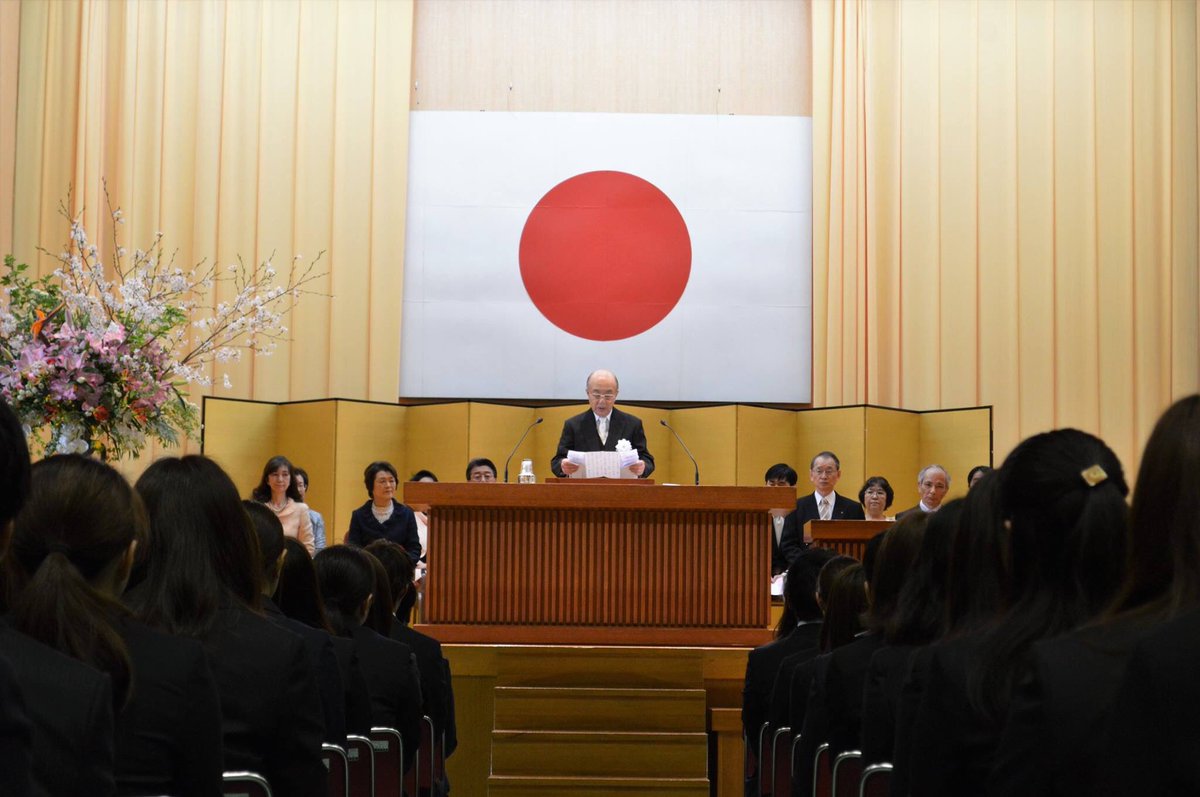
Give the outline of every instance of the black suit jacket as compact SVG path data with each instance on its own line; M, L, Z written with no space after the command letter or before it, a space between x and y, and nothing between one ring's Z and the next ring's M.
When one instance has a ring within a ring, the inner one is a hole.
M385 539L401 545L415 563L421 556L420 542L414 513L411 509L393 499L393 514L383 523L379 523L372 510L372 501L368 500L365 504L353 511L345 540L347 544L364 547L379 539Z
M113 795L115 791L114 766L114 721L111 686L109 677L0 623L0 648L11 664L32 725L33 793L36 797L67 795Z
M558 477L564 476L560 464L570 450L583 451L615 451L618 441L622 439L628 440L646 466L641 478L649 477L655 468L654 459L647 449L646 438L641 420L614 407L611 412L606 442L601 443L597 429L594 415L591 409L565 420L556 455L551 460L551 470Z
M414 760L420 737L420 722L423 715L421 689L415 657L408 645L383 636L364 626L357 626L351 636L362 671L371 694L372 720L374 725L393 728L400 732L404 744L405 768Z
M742 715L744 731L750 744L756 744L760 727L768 718L768 709L776 676L783 661L792 655L815 650L821 626L820 622L810 622L800 625L787 636L758 647L749 652L744 682Z
M0 794L26 795L32 791L32 728L17 677L10 662L0 653Z
M223 718L224 770L251 770L265 776L275 794L325 797L327 777L320 753L324 730L316 677L302 639L243 606L230 604L221 609L215 627L202 639L217 684Z
M450 755L456 744L456 730L452 709L452 686L447 678L448 669L445 664L440 643L433 638L419 632L396 620L392 626L391 635L393 639L409 646L415 655L419 671L424 714L432 719L436 734L446 733L445 755Z
M222 793L222 717L216 685L203 646L193 640L158 632L132 619L123 619L116 625L129 651L133 672L133 688L128 704L116 717L115 763L118 794L126 795L168 794L183 797L216 797Z
M803 524L819 517L819 510L814 492L797 500L796 510L787 516L779 543L782 554L789 568L806 546L803 539ZM865 520L865 515L860 503L835 492L835 499L831 514L831 520Z
M278 626L295 634L303 640L317 679L325 730L324 740L331 744L344 745L347 733L344 686L331 635L286 616L271 599L264 596L262 609L267 618Z
M344 689L345 722L347 735L369 736L372 724L370 691L360 665L353 640L348 638L335 636L331 638Z
M852 750L861 750L861 730L864 694L864 687L872 657L883 644L883 635L877 632L869 632L860 635L849 643L833 651L825 680L825 693L828 712L828 738L832 760L842 753Z
M797 669L819 654L820 621L801 625L795 633L802 633L807 637L809 644L800 650L787 656L780 662L770 694L766 720L774 728L789 726L792 683L793 676ZM795 731L799 733L799 727L795 727ZM804 688L807 695L807 682Z
M862 750L865 764L894 763L897 733L897 717L902 688L910 670L910 663L917 648L913 646L885 645L875 652L871 659L863 694L862 727Z

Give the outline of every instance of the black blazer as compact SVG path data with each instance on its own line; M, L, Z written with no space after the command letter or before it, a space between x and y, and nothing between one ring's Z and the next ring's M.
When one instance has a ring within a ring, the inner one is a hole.
M325 731L324 740L330 744L345 745L346 731L345 691L331 635L286 616L270 598L264 596L262 608L266 617L276 625L299 636L303 641L317 679Z
M32 729L21 690L11 663L0 653L0 794L25 795L32 791Z
M445 756L453 752L452 741L456 745L456 730L452 713L452 686L449 682L440 643L435 639L412 629L397 619L392 623L391 638L409 646L416 658L423 701L423 712L433 720L435 733L446 732L446 743Z
M1093 780L1103 759L1104 732L1110 725L1113 705L1130 653L1147 632L1146 623L1125 621L1098 626L1090 626L1068 635L1034 644L1031 656L1031 671L1015 690L990 783L990 795L1063 795L1092 794L1098 784Z
M384 523L380 523L373 514L371 499L352 512L349 528L345 537L346 544L364 547L378 539L386 539L402 546L415 563L421 556L420 542L414 513L406 506L393 499L393 513Z
M897 714L904 682L909 673L911 661L916 650L915 646L899 645L885 645L876 651L871 658L863 693L863 704L861 726L861 747L865 764L894 763L897 732Z
M414 758L420 739L420 725L423 704L417 664L411 650L407 645L385 637L364 626L357 626L351 635L359 662L371 694L372 720L373 725L393 728L399 731L403 740L406 768Z
M774 640L749 651L744 681L742 716L744 733L750 744L756 744L760 727L768 718L768 708L774 683L781 664L788 656L809 650L813 650L820 630L821 622L807 622L797 627L788 636Z
M344 698L346 734L368 736L372 725L370 691L360 665L353 640L348 638L333 636L331 638L344 690Z
M202 641L207 652L220 697L223 718L224 770L252 770L266 777L274 793L307 797L325 797L327 775L320 755L324 730L316 677L301 638L242 606L230 604L220 609L217 623Z
M797 500L795 511L786 517L779 545L789 568L801 551L806 548L803 538L803 524L819 517L819 510L814 492ZM860 503L835 492L835 499L830 519L837 520L865 520L865 513Z
M1117 691L1110 727L1103 744L1097 793L1106 797L1132 797L1143 795L1170 797L1200 794L1200 724L1195 720L1200 714L1200 680L1195 676L1200 667L1200 611L1194 610L1153 629L1133 650Z
M617 443L622 439L628 440L631 446L638 451L639 458L646 464L641 478L649 477L655 469L654 458L647 449L646 439L641 419L613 407L611 412L606 442L601 443L596 427L594 414L591 409L567 419L564 423L556 454L551 460L551 470L556 476L564 477L560 464L570 450L583 451L615 451Z
M820 621L800 625L794 633L805 634L809 643L797 652L789 654L780 662L770 693L766 719L773 729L790 725L789 713L792 683L792 677L796 669L819 654ZM800 729L795 727L796 733ZM805 688L807 695L807 684Z
M876 632L867 632L833 651L825 680L825 700L828 711L828 739L832 761L839 754L852 750L861 750L861 735L864 689L872 656L883 646L883 634Z
M814 759L817 748L823 743L829 741L829 726L830 720L826 698L825 682L831 659L831 654L823 654L811 660L811 664L797 668L797 674L807 670L811 673L811 683L809 688L801 725L792 724L793 732L799 732L802 740L798 743L793 774L793 784L812 784Z
M25 703L32 729L33 794L38 796L71 797L78 795L99 795L103 797L115 794L114 765L114 720L110 679L107 675L23 635L0 621L0 649L11 664Z
M203 646L193 640L162 633L130 618L120 620L116 625L129 651L133 673L133 689L127 706L116 716L115 763L118 793L124 795L169 794L181 797L215 797L222 793L222 718L216 685Z

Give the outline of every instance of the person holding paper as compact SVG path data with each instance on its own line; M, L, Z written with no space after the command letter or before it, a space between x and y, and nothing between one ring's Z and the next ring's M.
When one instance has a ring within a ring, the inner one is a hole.
M559 477L568 476L578 471L581 466L567 460L568 451L617 451L619 441L626 440L639 457L628 470L640 478L648 477L654 471L654 459L647 449L642 420L614 407L620 387L617 378L611 371L598 370L589 375L586 386L590 409L565 421L555 457L551 461L551 471Z

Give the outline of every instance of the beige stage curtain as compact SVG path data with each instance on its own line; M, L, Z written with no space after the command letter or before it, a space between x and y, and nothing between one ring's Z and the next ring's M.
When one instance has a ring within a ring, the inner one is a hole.
M109 252L113 237L105 225L102 178L129 221L121 233L127 248L143 245L160 229L180 262L262 260L274 252L277 267L288 268L296 254L307 260L325 249L321 268L329 273L315 288L335 298L306 297L288 323L293 339L270 357L251 358L215 372L213 394L267 400L343 397L394 401L397 395L413 14L412 0L342 0L186 1L34 0L0 4L0 97L16 93L15 123L0 112L0 195L12 192L11 225L0 226L4 250L45 270L53 266L35 247L59 251L68 229L55 210L73 185L73 213L84 207L88 233ZM11 22L19 21L19 39L11 34ZM234 387L220 387L226 370Z
M996 457L1001 458L1023 437L1052 427L1077 426L1104 437L1131 470L1156 418L1171 401L1200 387L1200 281L1197 263L1197 6L1192 0L814 0L814 405L823 406L864 402L917 409L994 404Z

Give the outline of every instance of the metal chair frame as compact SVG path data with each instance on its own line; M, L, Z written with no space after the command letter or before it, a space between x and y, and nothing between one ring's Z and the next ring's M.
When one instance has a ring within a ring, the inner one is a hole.
M856 797L856 795L839 794L839 782L838 777L840 768L852 761L862 761L862 753L858 750L849 750L838 755L834 761L832 769L832 797ZM855 780L860 784L859 788L861 788L861 776Z
M374 746L369 738L357 735L348 735L346 749L348 763L365 758L369 774L368 784L369 788L368 794L375 797L374 750ZM353 777L349 775L348 767L348 780L353 783ZM351 797L360 797L362 796L351 792Z
M885 778L885 785L889 785L894 768L892 764L884 762L867 766L861 775L858 793L858 797L869 797L869 788L871 781L877 778Z
M265 777L255 772L247 771L230 771L223 773L222 779L223 783L222 792L226 797L272 797L272 792L269 784ZM230 788L248 788L252 790L244 792L236 791L231 793ZM254 789L261 790L255 793ZM238 784L245 784L243 787Z
M338 759L341 767L341 790L336 790L333 781L334 776L331 765L326 760L326 765L330 778L330 797L349 797L349 762L346 750L340 746L326 743L322 745L322 755Z

